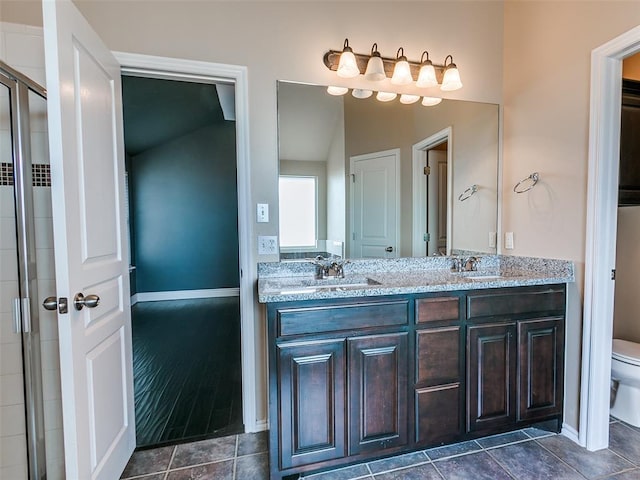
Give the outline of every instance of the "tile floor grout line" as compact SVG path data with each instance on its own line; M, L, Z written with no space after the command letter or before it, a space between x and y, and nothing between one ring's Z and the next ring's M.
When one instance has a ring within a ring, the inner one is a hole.
M486 452L489 456L508 476L514 480L518 480L518 479L515 475L511 473L511 471L496 458L490 451L486 451Z
M437 475L439 475L440 476L442 480L446 480L445 476L444 475L433 461L431 463L436 471Z
M237 470L237 464L239 445L239 435L236 435L235 438L234 462L233 464L232 477L233 480L236 480Z
M166 471L167 472L171 471L170 470L176 455L177 451L178 445L174 445L173 448L172 454L171 455L170 460L167 466Z
M566 462L552 451L544 446L544 445L537 441L536 440L536 444L552 455L552 456L556 458L562 463L569 467L570 469L574 471L579 475L586 479L588 479L588 477Z
M234 460L234 457L228 457L226 458L213 461L193 464L188 465L180 467L173 468L169 470L171 472L184 470L192 468L199 467L226 462L233 460Z

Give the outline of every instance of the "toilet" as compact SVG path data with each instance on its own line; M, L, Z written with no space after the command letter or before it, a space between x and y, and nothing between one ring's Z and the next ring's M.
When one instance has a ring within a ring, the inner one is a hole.
M612 405L610 412L612 416L629 424L640 427L640 343L636 343L619 339L613 339L612 358L612 371L611 376L613 381L618 383L617 391L614 393Z

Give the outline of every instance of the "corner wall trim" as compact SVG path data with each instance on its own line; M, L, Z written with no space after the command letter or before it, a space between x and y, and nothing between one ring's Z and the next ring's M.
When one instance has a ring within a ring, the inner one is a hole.
M563 423L562 426L561 434L577 444L580 444L578 431L574 428L566 423Z
M235 288L206 289L192 290L171 291L153 292L139 292L134 295L131 302L132 305L138 302L145 302L171 300L197 299L206 298L233 297L238 297L240 294L239 286Z

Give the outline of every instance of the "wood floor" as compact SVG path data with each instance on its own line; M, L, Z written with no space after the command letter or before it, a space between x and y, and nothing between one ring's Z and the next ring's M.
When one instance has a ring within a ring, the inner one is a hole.
M150 302L138 303L132 307L133 359L137 447L155 446L243 432L241 396L240 329L239 297L224 298Z

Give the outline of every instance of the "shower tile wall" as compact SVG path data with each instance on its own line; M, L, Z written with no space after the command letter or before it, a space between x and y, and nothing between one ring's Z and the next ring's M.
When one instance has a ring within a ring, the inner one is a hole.
M63 444L57 318L55 312L46 311L40 306L41 355L42 353L45 432L45 443L47 458L47 479L52 480L64 479L64 453ZM45 81L43 35L42 29L28 26L0 22L0 58L12 67L44 86ZM39 298L55 295L55 280L51 209L51 189L48 185L33 187L36 233L36 249ZM29 98L31 114L31 146L32 162L37 165L47 165L47 167L36 167L36 170L48 170L48 151L46 102L33 93ZM12 458L11 452L5 446L4 441L0 449L0 466L5 459ZM5 384L4 377L0 384L0 391L12 391L16 387ZM5 298L11 299L16 293L5 293L4 282L2 288L2 306ZM1 195L6 195L5 190L11 192L12 187L0 186ZM11 325L10 317L2 320L2 325ZM13 212L2 211L3 223L5 213L13 219ZM0 471L0 478L20 478L7 475ZM4 419L0 419L1 424L4 432L6 426ZM5 259L16 264L14 249L14 257ZM14 292L18 283L14 281ZM8 158L2 152L2 159ZM5 240L3 235L2 242L3 249ZM4 222L1 228L4 232L5 226ZM2 263L2 272L6 271ZM1 204L5 205L4 196ZM10 446L18 445L17 441Z

